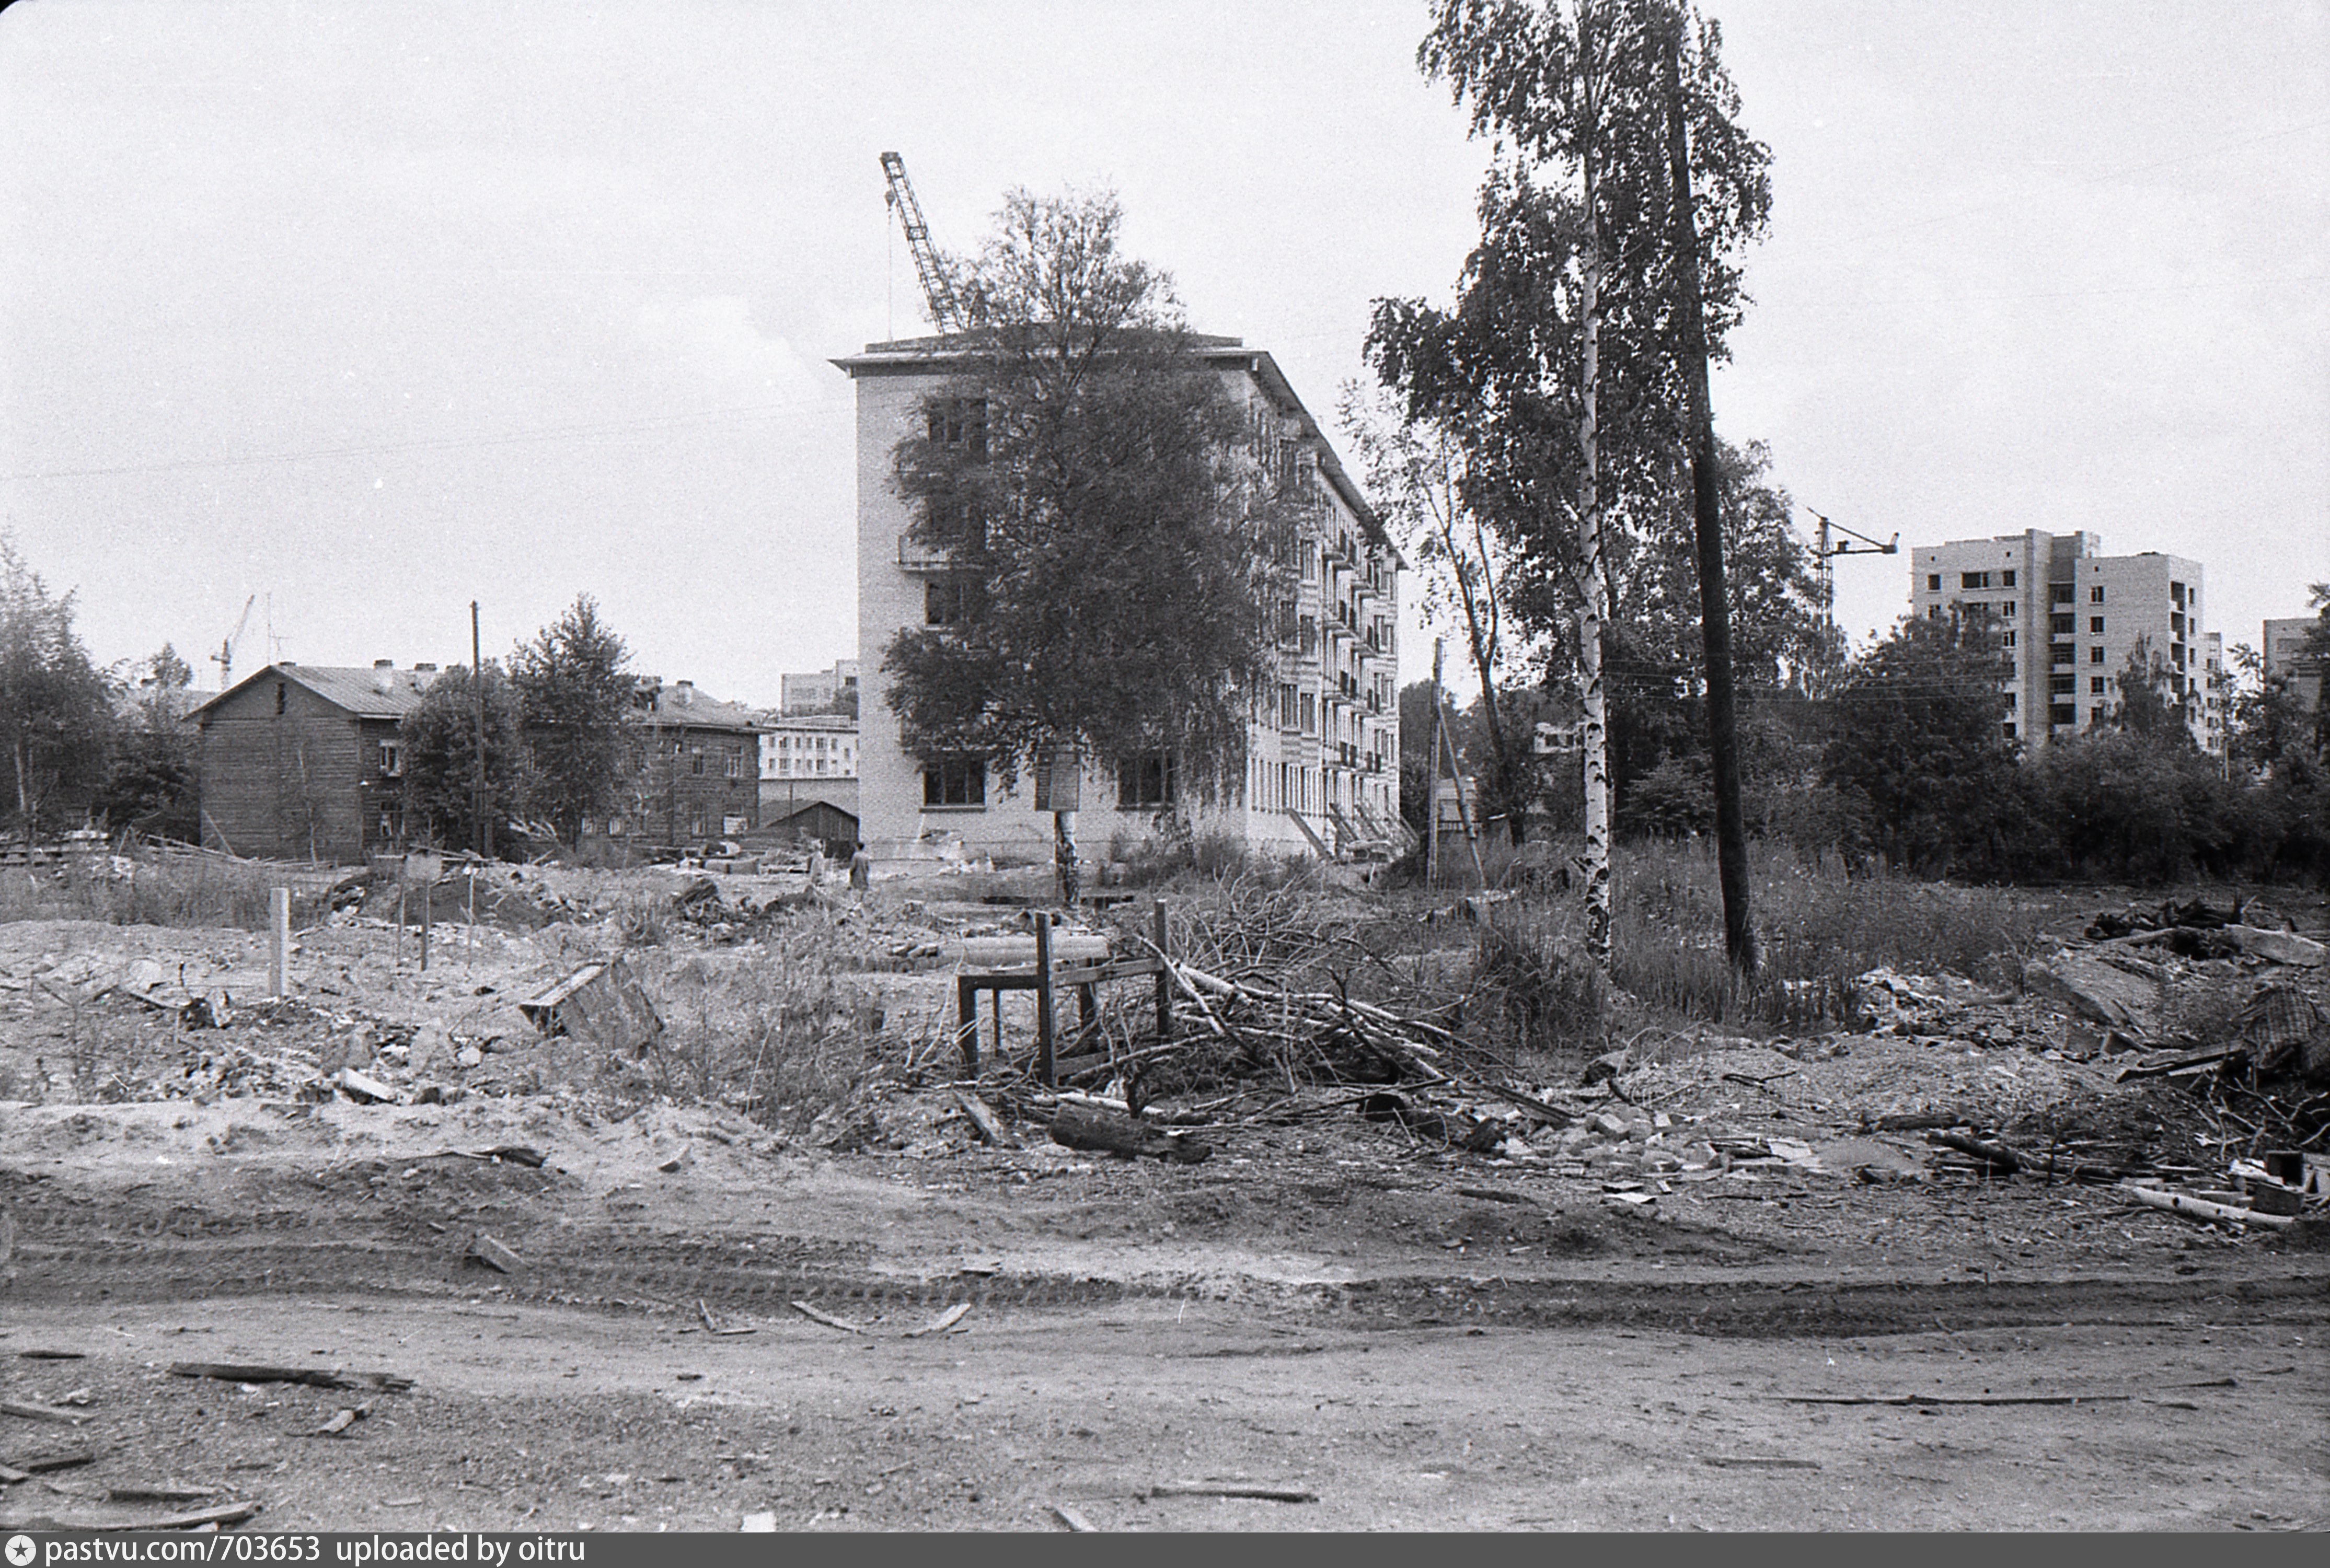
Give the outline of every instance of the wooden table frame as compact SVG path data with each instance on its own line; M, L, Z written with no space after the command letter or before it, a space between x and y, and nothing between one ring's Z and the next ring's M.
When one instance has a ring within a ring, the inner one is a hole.
M1158 900L1153 907L1153 955L1055 968L1051 956L1051 919L1045 911L1033 913L1037 954L1034 967L966 972L957 975L958 1023L954 1037L967 1072L975 1079L979 1072L978 993L991 993L996 1057L1002 1059L1001 993L1028 989L1037 995L1037 1074L1047 1087L1055 1086L1056 990L1074 987L1078 1000L1078 1040L1088 1037L1096 1024L1096 986L1103 981L1153 976L1157 1027L1160 1041L1172 1037L1171 984L1166 969L1168 925L1165 904Z

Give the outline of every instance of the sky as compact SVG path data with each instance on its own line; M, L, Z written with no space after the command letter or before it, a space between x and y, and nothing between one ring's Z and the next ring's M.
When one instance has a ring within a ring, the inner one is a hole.
M856 656L853 389L829 359L926 326L911 260L886 207L879 153L901 152L939 244L975 250L1008 190L1113 189L1131 252L1172 273L1193 326L1266 347L1329 424L1378 297L1448 298L1476 232L1473 201L1489 153L1413 60L1429 16L1422 0L789 4L752 0L18 0L0 19L0 518L104 664L175 646L213 686L220 647L251 605L232 666L464 659L474 600L488 657L506 654L586 592L631 646L634 668L757 705L777 701L779 676ZM1774 151L1771 232L1747 261L1751 308L1713 383L1721 433L1770 444L1774 477L1803 504L1906 553L1837 562L1839 625L1864 639L1907 608L1910 545L2038 529L2094 529L2109 554L2159 549L2203 562L2215 630L2255 644L2260 618L2306 613L2306 583L2330 580L2330 5L2325 1L1702 0L1720 22L1746 126ZM1404 676L1429 672L1429 638L1410 614Z

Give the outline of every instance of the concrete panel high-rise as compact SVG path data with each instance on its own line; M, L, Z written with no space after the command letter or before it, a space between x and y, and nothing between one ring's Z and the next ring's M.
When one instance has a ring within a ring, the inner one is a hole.
M2172 696L2182 702L2196 745L2220 755L2225 747L2226 693L2221 634L2204 630L2203 568L2194 560L2153 553L2117 557L2099 554L2099 536L2086 531L2060 535L2030 529L2022 534L1912 548L1912 607L1918 616L1943 617L1954 607L1994 620L2010 668L2003 684L2006 734L2032 749L2107 721L2121 701L2120 684L2131 656L2140 646L2162 671Z

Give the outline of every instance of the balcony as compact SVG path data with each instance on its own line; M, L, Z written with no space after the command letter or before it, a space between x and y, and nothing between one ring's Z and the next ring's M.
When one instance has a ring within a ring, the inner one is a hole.
M897 564L904 571L913 573L944 573L952 569L951 556L943 549L918 543L902 534L897 540Z

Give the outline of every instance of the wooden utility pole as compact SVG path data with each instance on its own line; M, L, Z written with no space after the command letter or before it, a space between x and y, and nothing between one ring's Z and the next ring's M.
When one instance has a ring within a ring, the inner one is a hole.
M487 777L485 704L482 684L478 601L471 601L473 653L472 690L476 747L476 764L472 795L472 808L476 827L477 850L481 858L491 858L491 838L486 813Z
M1719 880L1724 907L1727 956L1736 972L1752 977L1757 966L1747 874L1735 696L1724 566L1719 486L1709 384L1700 252L1681 81L1681 56L1688 11L1680 0L1672 6L1665 56L1666 137L1672 190L1672 221L1678 286L1677 312L1681 330L1681 357L1687 385L1696 553L1700 600Z
M1442 732L1441 724L1441 695L1445 639L1435 638L1432 681L1432 710L1425 827L1425 882L1427 889L1437 886L1438 837L1437 794L1441 760Z

